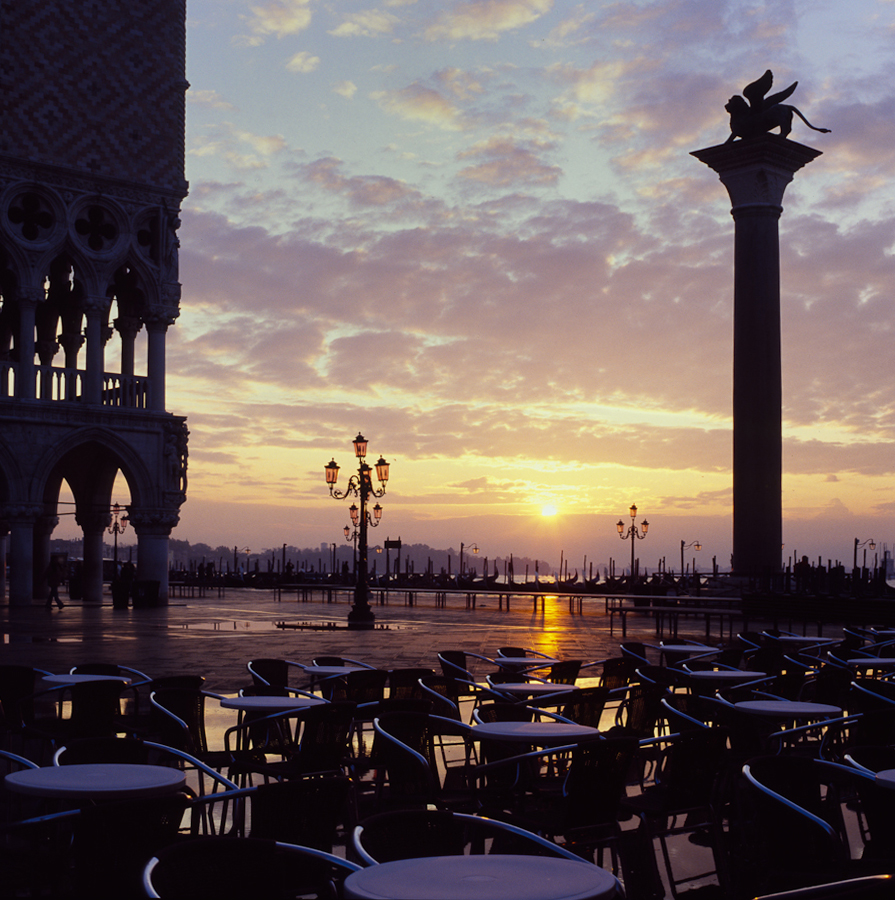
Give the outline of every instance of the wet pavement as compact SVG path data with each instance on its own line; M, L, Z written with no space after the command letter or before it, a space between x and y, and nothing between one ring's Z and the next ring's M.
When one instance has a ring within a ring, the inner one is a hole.
M132 666L153 677L191 672L205 675L207 690L230 693L250 683L245 662L258 657L283 657L304 663L319 655L345 655L382 668L427 666L438 670L437 651L456 648L492 657L502 645L530 647L556 657L589 661L617 655L620 635L611 636L602 598L588 598L583 613L570 613L567 597L547 597L542 605L526 597L514 598L511 611L498 609L498 599L479 595L476 609L466 609L464 594L448 595L446 607L436 607L432 596L423 597L416 606L405 606L402 592L391 595L388 605L375 605L376 627L372 630L349 630L346 626L350 603L348 594L339 594L337 602L327 602L324 592L313 591L310 601L300 601L294 593L278 596L273 590L227 589L220 597L215 589L204 596L171 600L167 607L140 609L113 609L110 595L102 605L69 600L63 591L64 609L46 609L38 600L30 607L0 606L0 661L64 672L77 663L110 662ZM655 640L651 617L630 617L627 640ZM688 636L682 628L680 636L705 637L698 629Z

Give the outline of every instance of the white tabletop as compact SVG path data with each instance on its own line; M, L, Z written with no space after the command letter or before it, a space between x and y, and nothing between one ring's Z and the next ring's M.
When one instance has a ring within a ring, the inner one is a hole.
M895 789L895 769L888 769L886 770L882 770L876 773L875 778L876 783L884 787L891 789Z
M757 680L767 677L765 672L731 669L724 669L720 670L699 670L693 671L687 670L689 677L694 679L732 684L741 683Z
M359 900L497 900L600 900L617 896L618 882L610 873L593 864L551 857L491 854L416 858L383 863L351 873L343 882L344 897Z
M666 643L662 642L659 646L661 651L677 653L709 653L717 651L719 649L708 645L698 644Z
M599 732L596 728L570 723L554 721L539 721L535 722L494 722L477 724L472 727L472 735L474 739L488 738L542 745L561 743L570 743L587 738L599 736Z
M272 713L294 709L302 709L308 707L328 703L324 699L315 697L293 696L278 696L259 695L255 696L243 696L220 699L221 708L234 709L246 712L255 712Z
M327 676L335 676L348 674L355 671L363 671L367 667L350 665L309 665L303 667L304 671L312 675Z
M8 774L5 779L6 787L15 792L45 797L115 799L151 797L175 792L185 786L185 772L171 767L152 765L108 763L40 767L36 769L27 769Z
M502 667L528 667L532 668L541 667L547 667L559 662L559 660L554 658L536 657L523 656L521 657L499 656L494 659L495 663Z
M804 635L768 635L766 632L765 635L773 640L784 643L808 645L817 645L833 643L833 640L829 638L815 637Z
M859 658L853 658L846 661L848 665L857 668L891 668L895 667L895 657L863 657Z
M96 674L79 673L75 674L53 674L42 676L42 680L52 685L67 684L72 684L101 681L117 681L125 684L129 684L133 681L130 677L122 675L104 675Z
M513 682L511 683L489 683L489 687L494 690L510 693L528 695L558 693L572 691L576 690L576 686L571 684L567 684L547 682Z
M741 701L734 704L737 709L757 714L786 719L799 719L826 718L839 716L842 712L840 708L829 704L800 701L778 700L753 700L749 701Z

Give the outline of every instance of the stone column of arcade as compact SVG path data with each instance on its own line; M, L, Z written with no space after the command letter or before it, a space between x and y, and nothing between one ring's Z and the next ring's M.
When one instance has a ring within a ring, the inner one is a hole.
M35 370L34 366L36 310L38 302L42 302L44 295L41 288L21 291L18 299L19 319L19 328L18 335L19 349L15 388L17 399L35 399Z
M9 561L10 565L9 588L9 601L11 606L30 606L34 594L40 587L34 583L33 563L34 525L44 510L41 504L23 503L9 503L0 513L9 528Z
M168 542L171 531L179 522L179 512L175 509L143 509L128 507L128 522L133 526L138 538L137 555L137 581L147 585L158 585L157 596L153 596L152 601L163 606L168 604Z
M100 405L102 401L104 370L104 351L106 340L104 329L110 301L104 297L85 298L84 307L86 322L86 365L82 392L87 403Z
M107 509L103 511L91 510L87 512L76 511L76 521L83 532L83 602L88 603L103 603L103 561L104 539L107 528L111 520L111 513Z
M785 188L799 169L820 155L819 151L776 135L766 134L693 152L696 158L717 172L730 197L735 225L734 258L733 473L733 573L751 577L765 577L780 572L782 552L782 417L780 278L778 225Z
M33 593L35 598L46 599L47 588L46 575L50 562L50 542L53 531L59 523L59 517L53 516L41 515L34 524L33 531Z

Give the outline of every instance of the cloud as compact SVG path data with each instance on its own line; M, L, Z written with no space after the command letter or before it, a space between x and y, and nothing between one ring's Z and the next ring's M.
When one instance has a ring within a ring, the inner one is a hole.
M240 35L234 40L238 45L251 46L259 46L270 34L280 38L300 33L310 26L312 17L309 0L272 0L264 4L250 7L251 15L244 17L251 32L251 35Z
M229 122L224 122L211 128L207 133L197 136L188 152L195 157L219 157L238 170L262 169L267 167L271 157L283 151L287 145L283 135L258 135L240 128Z
M552 0L472 0L468 2L450 4L425 31L425 38L430 41L484 40L493 41L498 39L503 33L519 29L531 24L550 11L553 5Z
M333 91L346 99L351 99L355 94L357 90L357 86L351 81L342 81L333 86Z
M370 37L385 34L391 34L399 20L395 15L377 10L367 10L347 16L336 28L328 32L335 37L356 37L363 36Z
M547 164L538 156L546 147L536 145L532 142L524 143L514 141L507 137L494 137L458 154L459 159L479 160L473 164L465 167L458 173L459 179L499 187L556 184L561 174L561 169L557 166Z
M466 127L466 121L457 105L453 103L437 90L417 82L397 91L378 91L371 94L372 98L388 113L409 120L422 122L447 130L459 130Z
M288 71L302 74L306 74L314 71L320 66L320 58L311 54L306 51L300 51L292 56L287 62L285 67Z
M187 94L187 102L194 105L214 109L219 109L233 111L237 108L231 103L223 99L217 91L213 90L201 90L191 89Z

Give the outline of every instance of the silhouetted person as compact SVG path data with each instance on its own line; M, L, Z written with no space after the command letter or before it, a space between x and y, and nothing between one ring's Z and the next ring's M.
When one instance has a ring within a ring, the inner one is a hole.
M59 609L63 609L64 605L59 596L58 591L59 586L64 580L65 571L62 563L58 558L51 561L46 573L46 578L49 589L48 598L46 604L46 609L51 609L54 601Z

